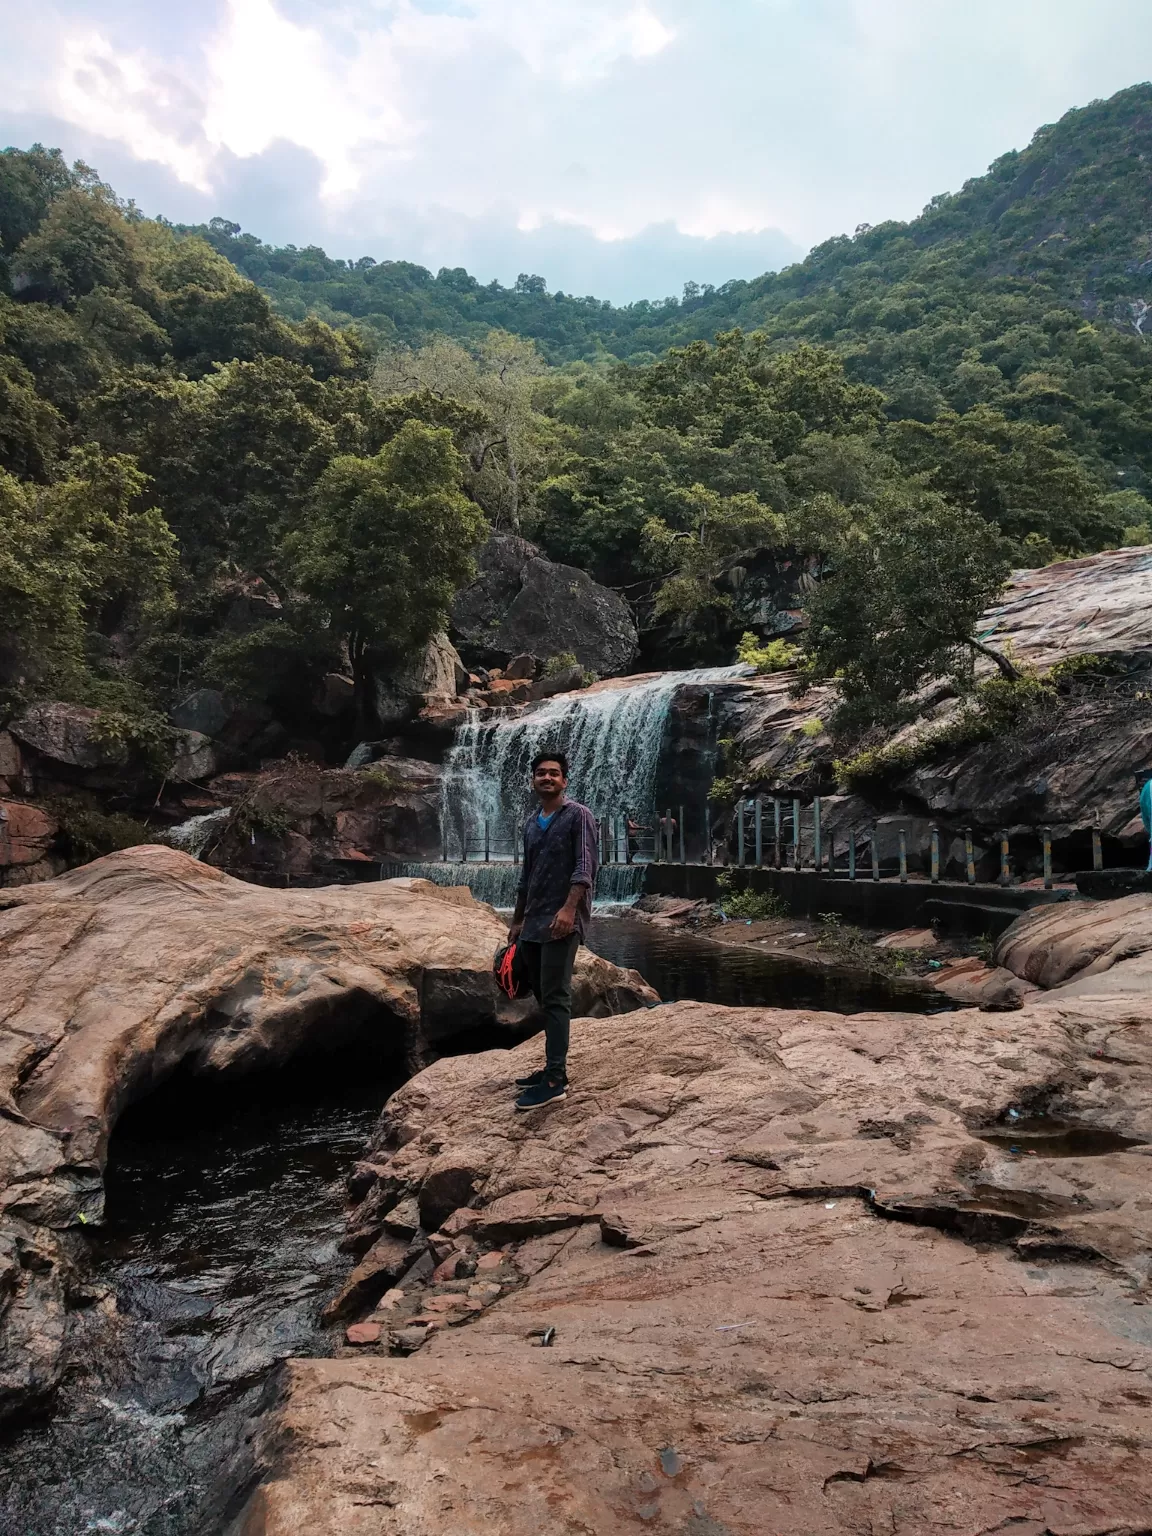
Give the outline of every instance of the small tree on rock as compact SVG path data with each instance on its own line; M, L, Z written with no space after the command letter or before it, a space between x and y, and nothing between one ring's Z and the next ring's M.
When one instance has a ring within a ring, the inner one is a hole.
M801 676L809 680L836 679L846 711L857 719L896 719L915 692L934 679L951 679L960 688L969 683L977 654L990 658L1007 678L1019 675L1009 659L974 634L979 617L1002 589L1011 568L1009 541L978 514L952 506L931 490L900 488L885 493L875 503L866 522L847 536L833 555L831 572L810 597Z

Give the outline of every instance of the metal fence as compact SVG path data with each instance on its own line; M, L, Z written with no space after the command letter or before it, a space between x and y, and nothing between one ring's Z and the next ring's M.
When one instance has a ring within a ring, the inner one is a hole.
M798 797L764 797L740 801L733 822L708 803L696 809L682 805L642 811L622 810L598 818L601 864L691 863L812 872L850 880L909 879L909 831L895 820L831 829L826 826L819 796L807 802ZM938 883L950 863L968 884L977 884L977 868L994 858L994 883L1008 885L1021 877L1025 864L1050 888L1054 881L1052 829L1035 827L1013 847L1008 830L997 833L989 850L987 830L981 830L979 840L973 827L930 827L924 872L931 883ZM443 863L520 863L520 823L485 823L472 837L458 841L445 833L442 848ZM1101 834L1092 831L1092 868L1104 868ZM895 838L894 856L881 860L881 827L886 841ZM912 862L921 864L921 844ZM942 838L948 838L947 854L942 849Z

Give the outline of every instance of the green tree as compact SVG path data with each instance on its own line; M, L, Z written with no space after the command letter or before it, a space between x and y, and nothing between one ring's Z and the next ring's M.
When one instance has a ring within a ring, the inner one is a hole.
M1011 545L992 525L971 511L949 505L937 492L901 486L878 497L865 522L852 531L833 553L831 574L810 594L801 676L808 681L835 679L848 717L877 720L898 718L907 701L930 680L949 679L959 688L970 684L974 659L979 653L991 659L1005 676L1016 677L1011 661L975 635L977 620L1003 587L1011 568Z
M980 515L1018 543L1022 552L1028 536L1049 541L1056 550L1074 554L1098 547L1117 531L1099 511L1100 489L1067 446L1067 438L1061 428L1009 420L1001 413L982 403L963 415L944 411L931 423L905 421L892 426L888 439L896 456L910 472L921 474L950 501Z
M550 433L548 420L534 407L534 389L547 371L532 342L495 329L472 349L441 337L416 350L391 348L380 354L373 379L378 393L387 397L422 393L437 400L471 408L470 419L458 418L457 444L465 457L465 484L493 525L519 532L525 508L531 506L545 460Z
M92 445L71 453L64 476L49 487L25 484L0 471L0 612L3 616L8 684L17 688L36 677L74 682L88 668L93 631L158 618L169 606L176 555L175 542L159 510L141 505L148 482L130 459L104 453Z
M382 450L370 459L341 456L332 462L317 483L297 527L285 541L285 555L295 585L327 615L330 626L347 644L362 727L369 728L374 711L372 663L379 658L398 660L416 651L444 621L454 592L474 574L473 551L487 529L482 513L459 489L463 466L449 431L409 420Z

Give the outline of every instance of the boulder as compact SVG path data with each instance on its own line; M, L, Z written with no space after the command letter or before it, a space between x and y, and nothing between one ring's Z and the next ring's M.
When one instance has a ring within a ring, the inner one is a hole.
M322 679L313 701L314 707L322 716L335 719L353 707L355 686L352 678L336 673L326 673Z
M11 734L53 762L76 768L99 768L119 766L127 762L128 754L122 743L112 738L102 740L99 729L101 717L98 710L79 705L61 702L43 702L31 706L10 724Z
M448 1160L468 1166L475 1194L446 1225L482 1241L514 1240L515 1284L461 1326L445 1327L403 1365L371 1357L287 1361L280 1404L260 1436L265 1474L240 1527L267 1536L373 1536L382 1531L495 1531L507 1536L646 1530L691 1536L875 1532L1142 1532L1152 1500L1152 1439L1146 1414L1152 1346L1143 1318L1152 1231L1146 1146L1086 1158L1038 1158L1012 1148L1010 1111L1027 1104L1152 1141L1152 1006L1129 1001L922 1016L829 1014L682 1003L605 1022L574 1022L568 1099L526 1116L510 1112L511 1080L536 1059L532 1047L439 1061L392 1096L374 1141L383 1174L415 1196ZM458 1299L444 1292L424 1302L430 1318Z
M995 949L996 963L1039 988L1058 989L1063 996L1073 982L1084 993L1152 989L1152 893L1137 893L1112 902L1072 901L1036 908L1017 919L1002 935ZM1104 977L1115 970L1121 974Z
M232 710L221 691L209 688L202 688L192 693L171 712L170 719L177 728L211 737L219 736L232 714Z
M527 1010L506 1000L491 975L492 956L507 930L491 909L421 882L411 887L384 882L309 890L273 890L236 880L174 849L145 844L103 858L46 882L4 891L0 914L0 1415L48 1393L60 1371L66 1264L54 1233L102 1217L101 1175L111 1130L120 1112L181 1067L199 1074L239 1075L283 1063L302 1050L366 1049L420 1057L432 1031L446 1037L472 1027L520 1026ZM577 983L603 989L602 1006L641 1006L655 996L634 974L581 957ZM4 1274L5 1254L33 1255L44 1254L17 1284ZM42 1341L36 1355L24 1347L30 1331Z
M537 659L532 655L526 653L512 657L503 671L503 676L508 679L515 680L526 679L530 680L535 677L538 667Z
M438 632L429 640L422 653L410 664L376 680L376 712L383 727L394 727L408 722L425 706L452 701L468 687L468 675L455 648L444 633Z
M176 783L210 779L217 771L217 761L215 749L209 735L191 729L179 732L174 745L174 756L169 771L169 778Z
M457 594L452 606L452 626L471 660L486 664L525 654L541 658L571 653L582 667L607 677L627 671L638 655L638 635L629 605L618 594L594 581L585 571L548 561L535 546L512 534L493 534L479 554L477 580Z
M16 801L0 801L0 871L13 866L35 865L48 853L59 830L59 823L43 809L27 803Z

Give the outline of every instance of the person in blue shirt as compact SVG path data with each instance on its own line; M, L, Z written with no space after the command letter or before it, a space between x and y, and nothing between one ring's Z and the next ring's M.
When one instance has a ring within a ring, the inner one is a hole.
M571 1008L571 979L576 952L586 933L597 866L597 824L589 808L566 798L568 762L562 751L540 751L532 762L532 788L540 807L528 817L523 830L523 861L515 910L509 932L510 942L516 940L526 976L545 1016L546 1067L517 1083L522 1090L515 1104L524 1111L566 1097Z
M1152 776L1147 776L1140 790L1139 807L1145 830L1149 837L1150 843L1149 859L1147 869L1152 874Z

